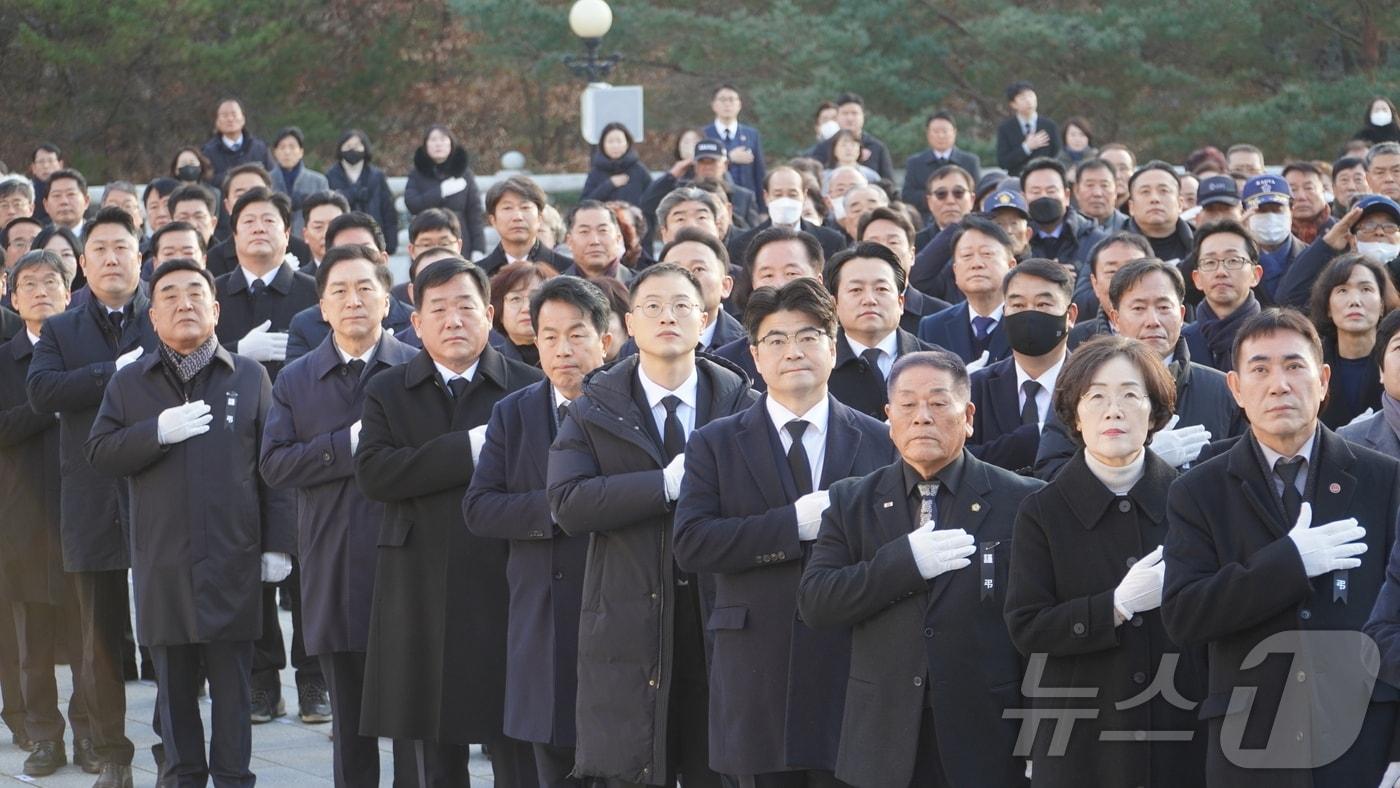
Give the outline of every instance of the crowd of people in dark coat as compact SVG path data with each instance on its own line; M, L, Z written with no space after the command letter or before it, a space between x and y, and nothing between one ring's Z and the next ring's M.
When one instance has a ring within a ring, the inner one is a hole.
M911 786L1400 786L1400 342L1400 125L1391 101L1376 97L1339 159L1267 166L1256 145L1204 146L1176 165L1095 138L1089 119L1043 117L1033 85L1010 85L991 163L958 146L956 117L936 110L897 187L890 149L864 130L864 100L846 93L816 110L813 148L781 163L768 158L732 84L712 92L713 122L681 135L674 164L653 174L622 123L602 128L581 197L563 216L531 177L506 173L478 184L464 144L443 124L429 127L407 173L409 281L390 275L400 229L394 193L364 131L346 130L325 175L308 168L300 129L255 138L236 99L219 103L210 141L185 148L143 189L114 180L91 206L88 183L51 143L36 147L27 174L1 177L0 521L0 714L34 779L74 763L104 788L133 784L124 682L140 675L155 681L160 785L252 785L253 726L287 714L278 676L288 657L277 606L290 607L299 719L332 725L336 785L379 785L381 739L391 739L395 786L467 786L470 746L483 746L498 785L807 788ZM73 674L68 716L59 713L56 664Z

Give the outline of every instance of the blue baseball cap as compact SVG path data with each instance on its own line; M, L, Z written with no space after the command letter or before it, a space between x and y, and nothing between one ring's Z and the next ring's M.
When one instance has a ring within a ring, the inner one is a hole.
M1280 176L1269 174L1263 174L1252 177L1245 183L1241 193L1241 198L1246 207L1251 207L1261 204L1271 204L1291 205L1292 201L1291 190L1286 180Z
M1362 196L1354 205L1361 209L1363 218L1367 213L1380 212L1387 213L1400 224L1400 205L1388 197L1376 194Z
M1241 201L1234 177L1227 175L1216 175L1200 181L1196 195L1196 205L1201 206L1216 204L1239 205Z
M1015 210L1021 214L1028 220L1030 219L1028 206L1023 194L1017 189L1003 185L984 199L982 205L982 211L989 215L997 209L1008 208Z

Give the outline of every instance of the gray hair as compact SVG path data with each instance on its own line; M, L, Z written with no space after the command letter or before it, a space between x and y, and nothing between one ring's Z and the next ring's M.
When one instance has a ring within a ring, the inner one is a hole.
M678 205L685 202L700 202L710 210L712 217L717 220L721 213L721 207L718 199L713 193L697 188L689 186L683 186L670 191L659 203L656 214L657 224L658 229L664 229L667 225L666 219L670 212Z
M966 365L960 357L946 350L932 350L909 353L899 357L892 366L887 384L887 395L892 394L899 379L905 371L916 368L929 368L948 372L952 379L952 390L964 402L970 400L970 380Z
M11 174L0 177L0 199L6 198L15 193L19 193L30 202L34 202L35 196L32 183L28 178L18 174Z
M1400 155L1400 143L1394 142L1382 142L1371 147L1366 154L1365 159L1365 167L1369 170L1373 163L1375 158L1384 155Z
M849 190L843 195L842 201L849 213L852 195L869 190L876 194L877 198L877 203L882 207L888 207L890 202L888 194L883 189L878 186L867 183L867 184L854 187Z
M830 184L834 177L839 173L848 172L854 173L860 180L859 185L864 186L869 184L868 178L856 167L849 165L844 165L835 168L824 173L821 186L823 194L829 194Z
M69 270L62 258L56 252L40 249L27 252L19 258L8 274L8 287L11 292L15 291L20 274L27 270L38 268L48 268L59 274L63 281L66 289L70 289L75 272Z

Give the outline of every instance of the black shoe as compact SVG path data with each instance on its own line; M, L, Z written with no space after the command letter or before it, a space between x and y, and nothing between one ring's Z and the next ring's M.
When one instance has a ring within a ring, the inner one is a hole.
M33 752L25 761L23 765L23 775L36 777L50 775L67 764L67 760L62 741L41 741L36 743Z
M26 733L12 731L12 743L18 748L27 752L32 752L35 747L34 742L30 739Z
M308 724L328 723L332 720L332 711L327 689L321 681L312 681L299 688L299 717L302 722Z
M89 774L98 774L101 769L101 761L97 758L91 738L79 738L74 743L74 750L73 763Z
M100 774L92 788L132 788L133 784L131 766L111 763L103 763Z
M285 716L286 712L284 702L280 695L280 691L254 689L252 693L252 705L250 718L251 724L262 724L270 722L275 718Z

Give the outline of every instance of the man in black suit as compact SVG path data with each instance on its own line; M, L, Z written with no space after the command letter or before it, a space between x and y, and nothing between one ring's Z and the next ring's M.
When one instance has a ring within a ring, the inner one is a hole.
M245 193L258 188L272 190L271 177L261 164L253 162L236 166L229 170L224 179L223 200L222 210L228 219L227 234L221 234L222 225L217 226L208 251L206 266L216 278L234 270L241 264L239 251L233 236L237 233L232 221L232 213L237 202ZM284 255L289 252L297 261L293 267L299 269L314 262L309 246L298 236L290 235L290 210L289 206L288 239L283 248Z
M1235 369L1227 374L1229 387L1250 421L1250 430L1225 452L1190 469L1174 483L1169 493L1162 616L1169 636L1181 645L1208 644L1210 684L1199 715L1208 722L1207 778L1209 786L1363 786L1377 784L1391 759L1400 693L1383 682L1371 687L1362 680L1364 658L1354 645L1331 649L1320 639L1361 631L1386 578L1387 559L1395 544L1396 511L1400 504L1400 467L1394 459L1345 441L1319 422L1318 414L1331 377L1315 327L1298 312L1270 309L1246 320L1235 337ZM1267 639L1275 643L1264 658L1256 650Z
M678 773L688 788L717 788L721 780L708 764L707 728L708 687L703 611L714 597L708 580L677 569L672 556L673 509L684 477L684 448L688 434L713 420L741 411L756 399L745 377L724 363L694 354L704 319L700 285L687 270L667 262L644 269L633 283L626 324L640 351L588 377L549 453L548 494L555 521L570 536L591 535L579 628L576 777L598 777L610 788L645 785L674 786Z
M857 226L856 237L857 242L872 242L881 244L891 250L899 260L905 272L906 284L902 293L904 303L899 328L912 334L916 333L923 318L951 306L948 302L928 295L907 284L909 274L914 262L914 228L904 212L883 206L874 208L862 216Z
M535 772L528 746L502 736L507 629L506 544L470 534L462 520L462 501L479 457L492 408L503 397L541 379L540 371L504 357L486 343L493 315L485 273L458 257L424 267L414 285L419 304L412 321L425 349L408 362L375 376L366 386L360 445L355 457L356 479L367 498L387 504L379 532L374 597L371 605L360 735L415 740L419 785L467 786L468 744L487 743L497 785L522 786Z
M556 254L540 242L538 236L541 225L541 215L548 203L546 195L535 181L525 176L511 176L493 184L485 193L485 205L488 223L498 233L500 240L497 246L476 264L489 276L508 263L524 261L547 263L560 272L569 267L573 261Z
M1033 158L1038 157L1054 158L1059 155L1061 144L1059 129L1052 120L1038 115L1038 99L1034 86L1028 81L1017 81L1008 86L1005 97L1013 114L1001 122L997 129L996 152L998 165L1004 169L1012 176L1018 176L1023 166Z
M1034 465L1041 433L1050 414L1056 382L1067 353L1068 334L1078 314L1072 301L1073 274L1055 261L1036 259L1018 264L1005 275L1002 286L1005 303L1004 322L1012 352L1011 357L990 365L971 376L972 401L976 408L973 433L968 442L971 451L983 460L1014 472Z
M409 243L407 248L410 264L407 281L394 285L390 292L398 301L411 305L415 303L412 293L412 283L416 278L418 271L428 263L423 259L429 252L435 251L446 256L461 256L463 248L461 221L456 212L440 208L428 208L414 216L409 228Z
M846 92L836 98L836 121L839 127L849 132L861 142L861 150L859 163L875 171L882 178L894 181L894 170L891 156L886 145L880 140L869 134L864 132L865 110L863 98L856 93ZM829 138L817 144L810 155L819 161L829 161L832 139Z
M715 236L698 227L685 227L671 234L671 239L662 250L659 257L661 262L675 263L690 271L700 284L706 321L700 336L699 349L708 352L745 337L743 326L722 307L722 302L728 298L733 286L727 250Z
M806 207L807 193L804 188L801 174L791 167L781 166L768 171L764 184L764 198L768 208L768 219L750 229L739 233L732 233L728 245L730 262L741 269L747 267L750 251L749 247L760 232L774 226L807 233L815 237L821 245L825 257L830 257L845 247L846 243L840 232L808 221L803 217Z
M955 164L945 164L934 170L926 179L924 193L926 199L921 209L927 214L927 225L916 234L914 244L916 253L920 252L932 242L943 230L953 227L974 209L976 183L968 171Z
M998 224L980 216L968 215L952 233L949 246L953 250L951 266L956 288L965 300L923 319L917 333L921 340L953 352L976 369L1007 357L1011 351L1003 324L1004 299L1001 285L1004 275L1016 264L1011 237Z
M852 651L836 777L855 786L1024 786L1025 762L1012 756L1018 727L1002 713L1021 704L1022 665L1002 619L1014 519L1021 500L1043 484L981 462L963 448L974 418L967 375L962 361L946 351L905 355L891 372L889 415L891 438L902 459L863 478L837 481L798 591L798 609L811 627L853 627Z
M816 280L801 278L781 287L756 290L745 313L752 353L768 384L767 395L744 412L712 423L694 433L687 450L686 478L676 512L676 559L682 570L715 575L716 598L707 629L714 633L710 704L710 764L715 770L755 786L836 786L833 774L849 655L848 631L814 632L796 618L795 590L827 503L826 488L839 479L863 475L888 463L893 454L886 425L846 407L828 394L826 384L834 361L837 324L834 301Z
M166 199L168 210L172 221L185 222L195 227L204 239L206 250L215 242L213 238L218 214L218 200L214 192L207 186L197 183L189 183L177 187Z
M959 149L956 145L957 137L957 128L952 114L944 110L928 115L925 126L928 149L913 155L906 161L904 179L900 195L902 201L917 208L926 222L934 220L927 198L926 188L933 173L949 165L957 166L967 172L973 184L980 178L980 161L976 154Z
M321 308L328 319L328 336L301 360L285 366L273 387L259 466L264 480L274 488L296 490L301 600L304 612L306 653L318 660L327 682L333 713L334 774L341 785L378 785L379 771L378 739L358 735L378 530L384 507L367 499L354 482L353 455L359 444L365 385L373 376L413 359L418 350L402 343L381 326L389 308L391 279L374 246L336 246L324 255L316 276ZM395 773L402 776L414 774L412 751L402 742L395 742Z
M125 482L97 473L83 451L109 378L148 350L154 350L157 341L147 313L150 302L139 289L139 238L130 216L118 208L107 208L91 220L85 236L83 266L93 297L86 305L48 318L30 365L27 382L30 403L37 412L59 413L62 478L61 513L64 565L77 590L79 625L82 629L81 658L85 701L91 721L94 752L102 771L97 786L130 786L133 745L123 732L126 706L120 658L128 622L129 512Z
M312 259L304 263L299 270L313 277L328 248L326 235L332 220L351 211L348 200L338 192L327 190L307 196L303 202L301 209L303 224L302 236L308 246Z
M287 357L288 328L294 315L316 303L316 281L283 259L290 232L290 200L284 195L259 186L246 191L232 206L234 233L230 241L237 250L237 267L215 280L216 297L221 308L216 332L224 348L262 363L274 382ZM267 584L263 590L262 636L254 646L252 723L261 724L285 714L278 673L287 662L276 604L277 585ZM302 640L299 577L295 570L285 586L292 603L293 623L292 661L296 672L301 718L305 722L329 722L331 714L328 691L318 662L306 654ZM279 547L295 559L298 550L294 539Z
M566 237L574 262L559 273L588 279L605 276L614 278L626 285L630 283L636 273L621 263L623 243L620 227L614 213L602 203L592 200L582 200L568 214L568 233Z
M832 395L844 404L871 417L883 420L887 394L886 380L895 361L908 353L936 348L900 328L906 282L904 268L898 257L886 246L871 242L862 242L832 258L826 265L823 276L828 289L834 296L839 324L835 364L829 384Z
M584 377L602 365L612 337L607 333L610 310L608 300L594 284L569 276L546 281L532 298L531 306L541 367L547 379L506 396L493 411L481 455L461 507L468 528L476 536L509 540L510 559L505 571L511 592L507 641L504 734L532 745L539 783L544 788L580 788L582 779L569 776L574 766L578 626L588 539L564 534L553 520L546 495L548 452L571 403L581 395Z

